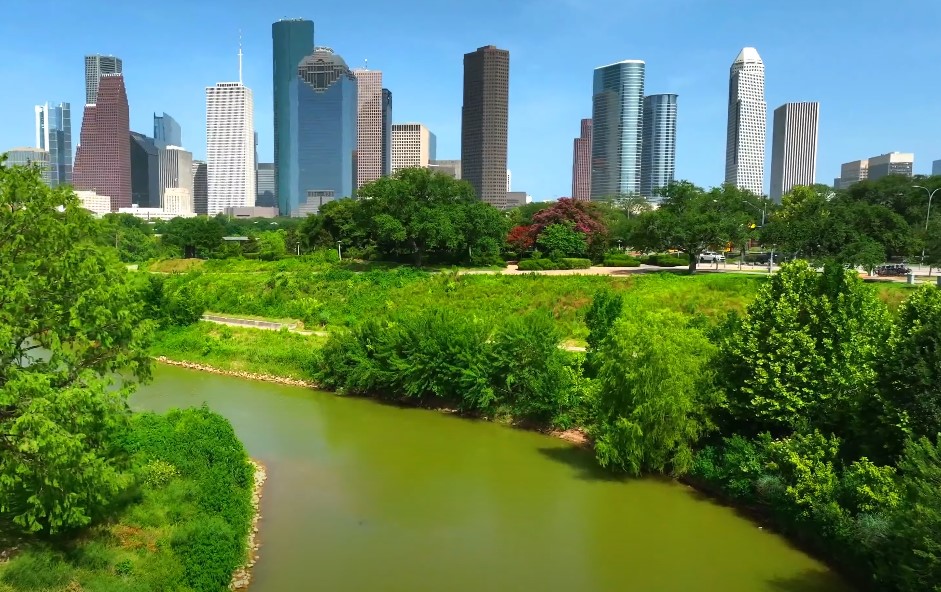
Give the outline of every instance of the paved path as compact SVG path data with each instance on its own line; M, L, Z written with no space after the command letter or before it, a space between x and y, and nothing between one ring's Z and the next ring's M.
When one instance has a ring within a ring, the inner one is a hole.
M329 333L325 331L314 331L304 330L299 328L299 323L284 323L276 321L241 318L207 313L203 315L202 320L209 322L231 326L277 331L285 328L291 332L303 335L311 335L323 337L329 336Z

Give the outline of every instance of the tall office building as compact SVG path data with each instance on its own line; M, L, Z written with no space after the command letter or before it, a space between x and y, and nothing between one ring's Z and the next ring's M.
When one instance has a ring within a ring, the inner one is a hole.
M123 68L122 60L113 56L93 55L89 55L84 57L85 65L85 71L86 105L92 105L96 104L99 90L99 82L102 76L113 74L123 74Z
M429 131L427 127L420 123L392 124L391 170L393 174L403 168L428 167L430 163L436 159L436 142L435 135Z
M292 86L296 84L300 62L310 54L314 48L314 22L303 19L278 20L272 24L273 58L273 104L274 126L274 166L276 181L276 195L281 215L289 215L289 204L299 199L293 190L298 173L296 169L299 155L292 151L292 137L298 133L298 124L295 118L297 111L291 104Z
M281 212L294 216L306 214L328 201L352 196L355 190L354 179L356 173L354 163L357 144L358 95L356 78L341 56L326 47L319 47L301 61L291 87L291 106L297 111L291 115L297 123L297 133L290 134L289 153L297 155L296 168L291 170L288 201L279 193L279 200L287 209Z
M640 194L649 200L660 202L657 191L674 181L677 111L677 94L656 94L645 97L644 102L643 127L643 144Z
M132 204L145 208L160 208L160 201L159 150L153 138L131 131L130 136L131 193L132 197Z
M360 69L353 69L352 72L357 81L358 114L357 121L356 174L356 188L382 177L383 111L382 72L378 70Z
M36 147L47 151L49 155L49 183L51 187L72 183L72 143L71 112L69 103L47 104L35 106L36 140Z
M845 189L858 182L868 179L869 175L869 163L868 159L863 159L842 164L841 167L841 174L839 178L839 183L836 188L841 189Z
M765 72L763 62L755 48L747 47L741 50L730 68L725 182L758 195L763 195L767 108L765 100L764 85Z
M382 88L382 103L383 107L382 118L382 146L381 167L383 176L387 176L391 175L392 150L392 96L391 90Z
M181 128L178 122L166 113L160 115L154 114L154 132L153 139L158 146L183 146L182 139Z
M196 214L208 214L208 181L207 166L206 162L194 160L192 165L193 193L194 210Z
M932 176L936 176L941 175L941 160L936 160L932 162Z
M447 175L457 180L462 180L462 171L461 160L435 160L429 163L429 169L436 172Z
M76 189L90 191L110 197L113 211L131 206L131 182L129 108L123 75L119 74L103 74L98 83L96 103L85 105L79 145L76 155L73 173L73 184Z
M478 198L500 208L506 208L507 130L508 118L509 52L490 45L464 55L463 105L462 110L461 155L463 178L471 183Z
M868 158L868 180L876 180L889 175L911 177L913 174L914 154L910 153L891 152L879 156Z
M207 108L207 201L207 214L214 215L222 212L228 207L254 207L256 190L254 161L253 93L241 82L221 82L206 88Z
M42 181L47 185L51 185L51 177L50 156L49 152L40 148L22 147L20 148L14 148L6 152L7 159L4 166L30 166L34 165L40 168Z
M192 199L194 189L192 172L193 160L192 153L178 146L159 146L160 208L165 205L166 192L171 189L184 189Z
M624 194L636 194L640 192L644 97L645 62L641 60L626 60L596 68L593 77L592 122L592 161L590 198L594 200Z
M256 207L277 207L274 167L274 163L258 163L256 180L257 184L256 203Z
M819 113L819 102L800 102L798 103L786 103L774 110L772 141L771 183L769 196L779 202L784 194L789 193L794 186L809 186L815 184Z
M572 187L571 192L572 198L578 201L589 201L591 193L591 154L592 132L592 119L581 119L580 136L574 139L573 145Z

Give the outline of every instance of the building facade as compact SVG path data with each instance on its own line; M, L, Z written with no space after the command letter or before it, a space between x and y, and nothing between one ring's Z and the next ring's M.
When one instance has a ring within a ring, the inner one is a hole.
M47 185L51 185L50 155L48 151L39 148L25 147L14 148L6 152L7 157L6 166L37 166L40 168L42 181Z
M382 120L382 148L381 167L383 176L387 176L391 175L392 151L392 96L391 90L382 88L382 103L383 107Z
M96 104L86 104L80 136L80 143L77 150L73 172L73 186L79 190L91 191L110 197L113 210L131 206L131 180L129 110L123 74L105 74L98 81Z
M741 50L730 68L725 182L758 195L762 195L764 191L764 173L767 108L764 89L765 71L763 63L755 48L747 47Z
M932 176L936 176L941 175L941 160L936 160L932 162Z
M507 208L519 207L531 202L533 198L524 191L507 191Z
M573 144L572 187L571 192L572 198L578 201L590 201L591 189L591 153L592 131L592 119L582 119L580 125L580 136L574 139Z
M506 184L509 72L509 52L490 45L464 55L463 104L462 108L461 157L463 179L470 182L478 198L499 208L506 207Z
M863 159L842 164L838 189L845 189L858 182L868 179L869 175L869 163L868 159Z
M194 160L192 165L193 193L194 209L197 214L204 215L208 214L208 178L207 163L203 161Z
M273 62L274 167L276 180L275 194L278 199L280 214L289 215L289 205L293 195L291 180L296 174L298 155L292 151L291 135L297 133L296 108L292 107L292 86L297 79L300 62L314 50L314 22L303 19L286 19L272 23Z
M640 194L651 201L659 202L658 190L673 182L675 175L675 158L678 94L656 94L645 97L644 102L643 127L643 146L641 172Z
M429 169L433 171L445 174L455 179L460 180L462 179L462 165L461 160L435 160L429 163Z
M277 207L276 191L275 171L273 163L258 163L256 180L257 182L256 207Z
M874 157L868 158L868 179L873 180L892 175L909 177L913 177L914 154L908 153L893 152Z
M179 215L190 214L195 215L195 210L192 193L190 189L183 187L172 187L165 190L161 209L168 214L175 214Z
M159 169L160 207L166 208L166 192L171 189L185 189L192 200L193 191L193 177L192 173L193 161L192 153L178 146L159 147Z
M290 152L297 155L297 168L292 167L287 201L279 194L280 204L286 204L288 215L301 215L307 202L320 204L324 198L337 199L354 196L355 187L355 153L357 148L358 88L357 80L341 56L326 47L318 47L300 62L292 88L291 106L296 111L292 116L297 123L296 133L292 131L290 139Z
M378 70L360 69L353 69L352 72L357 82L357 136L356 159L356 188L382 177L383 117L383 103L382 72Z
M782 196L789 193L794 186L809 186L815 184L819 115L819 103L811 102L787 103L775 109L773 118L770 198L780 203Z
M99 194L93 191L87 191L77 190L75 193L83 208L93 213L97 217L101 217L112 212L111 199L109 196Z
M436 140L434 134L429 131L427 127L420 123L392 124L391 153L391 170L393 174L401 169L418 167L427 168L436 158Z
M175 119L166 113L160 115L154 114L154 132L153 139L158 146L183 146L182 140L181 127Z
M85 71L86 105L93 105L97 103L99 87L99 83L102 76L106 75L123 73L123 64L121 59L113 56L95 55L89 55L84 57L85 63Z
M49 183L51 187L72 183L72 138L71 111L69 103L47 104L35 106L36 147L48 151L49 155Z
M254 206L256 189L254 163L253 95L251 90L239 82L223 82L206 88L207 114L207 214L216 215L228 207Z
M154 139L132 131L130 135L131 191L132 196L131 203L146 208L155 208L160 206L160 199L159 150Z
M592 119L592 161L590 198L594 200L622 194L635 194L640 192L643 125L645 62L641 60L625 60L617 63L595 68L593 78Z

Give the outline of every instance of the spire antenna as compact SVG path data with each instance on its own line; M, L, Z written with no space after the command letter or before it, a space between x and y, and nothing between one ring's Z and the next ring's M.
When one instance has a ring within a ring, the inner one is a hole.
M239 62L239 83L242 84L243 80L242 72L243 68L242 36L241 29L240 28L239 31L239 48L238 52Z
M368 59L364 59L364 69L368 70Z

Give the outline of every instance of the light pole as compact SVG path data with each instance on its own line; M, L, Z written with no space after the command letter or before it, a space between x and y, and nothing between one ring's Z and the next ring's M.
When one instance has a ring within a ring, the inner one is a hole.
M745 204L755 209L761 213L761 224L762 228L765 225L766 209L767 204L766 203L760 208L754 204L745 200L740 200Z
M912 187L925 190L929 197L927 210L925 226L926 238L930 219L930 212L932 200L934 195L941 187L930 190L925 187L921 186L914 186ZM924 265L925 255L925 247L923 244L923 248L921 258L922 265ZM931 270L929 266L929 276Z
M337 241L338 254L338 258L341 262L342 261L341 246L341 241Z

